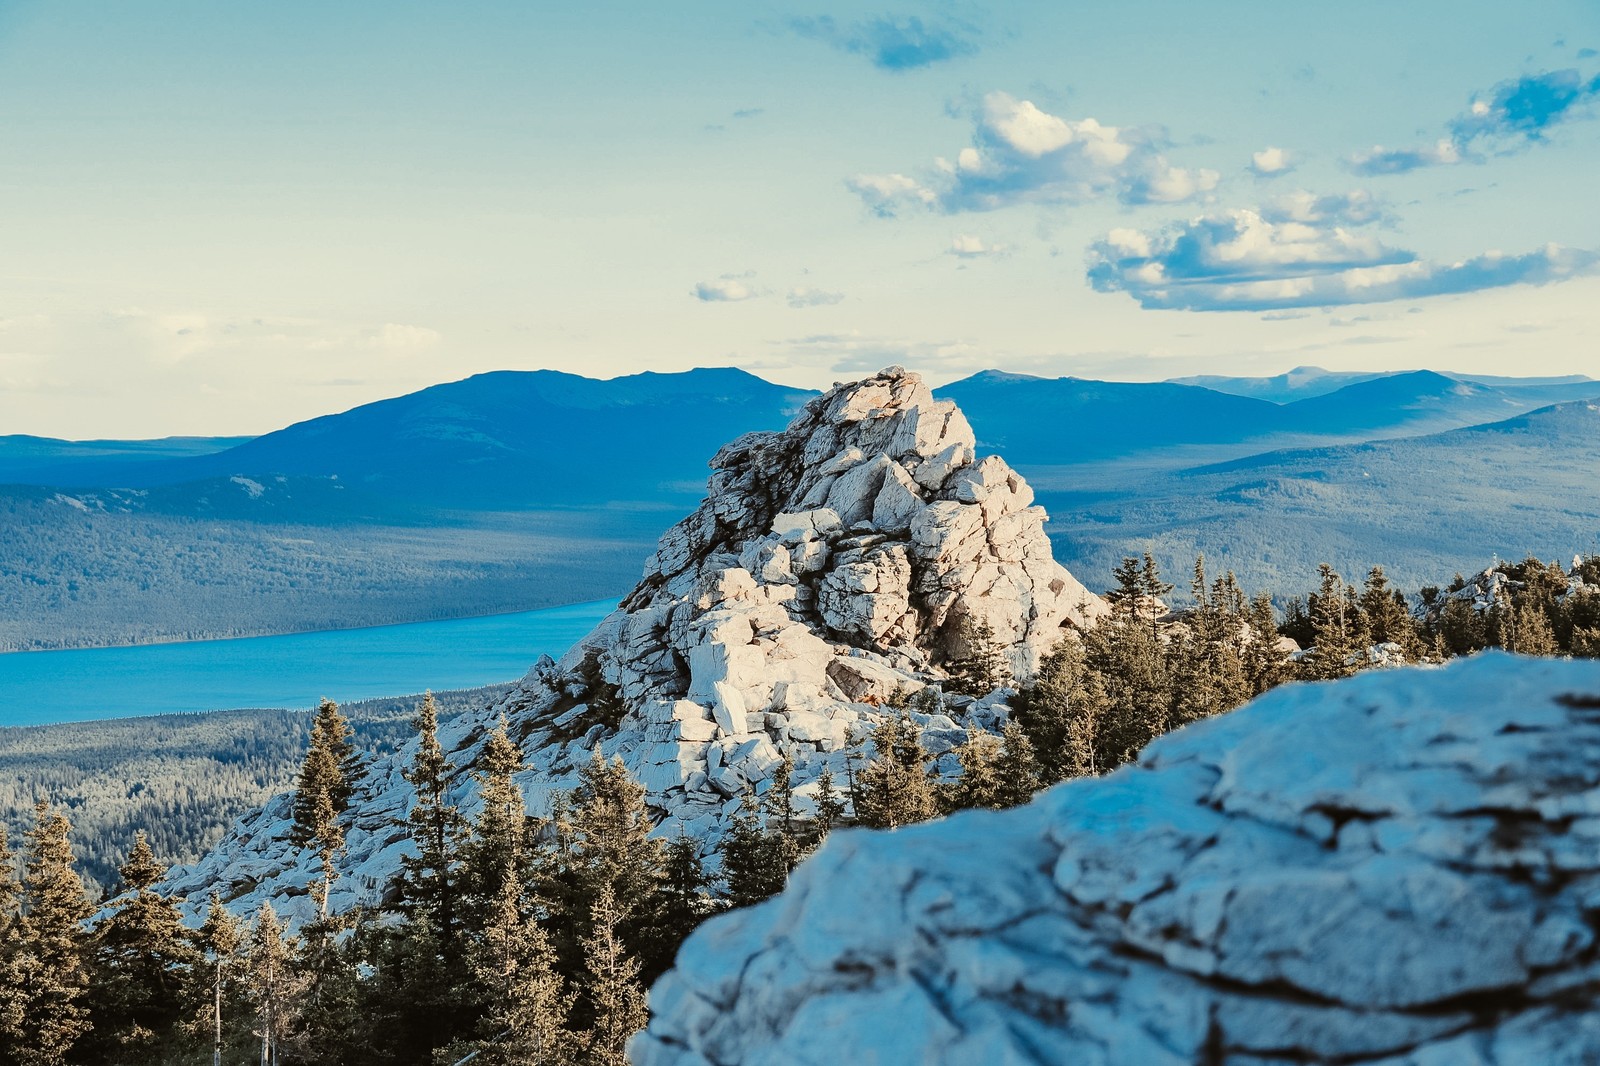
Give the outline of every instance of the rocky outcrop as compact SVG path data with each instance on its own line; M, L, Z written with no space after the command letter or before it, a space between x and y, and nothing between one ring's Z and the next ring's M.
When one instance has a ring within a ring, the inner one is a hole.
M532 809L541 810L551 789L570 788L595 747L623 759L666 824L714 842L745 790L760 786L786 753L794 760L798 800L804 809L824 766L844 777L845 748L895 692L942 684L947 663L968 654L973 631L987 631L1022 679L1064 635L1107 611L1106 605L1054 561L1030 487L998 457L976 458L972 430L952 401L936 401L918 376L895 366L863 381L841 385L812 401L785 431L747 434L716 453L707 496L695 512L665 532L636 589L560 662L542 660L500 706L452 722L440 735L457 767L470 768L495 719L505 714L531 765L521 782ZM202 896L214 885L245 908L269 897L292 915L308 911L305 888L316 876L314 862L288 844L287 807L280 801L250 816L202 864L176 873L172 888ZM409 846L402 826L413 795L398 771L410 757L409 748L372 766L348 813L349 874L336 885L331 902L338 909L381 900ZM965 721L992 727L1005 712L993 699L963 704ZM453 799L471 812L474 785L463 771ZM936 731L966 724L936 713L920 717Z
M1133 766L1105 778L1067 783L1014 812L973 812L895 832L838 831L769 903L713 920L692 936L652 995L653 1021L630 1049L640 1066L830 1062L1228 1064L1382 1063L1386 1066L1500 1066L1600 1062L1600 663L1484 655L1442 667L1387 671L1321 685L1288 684L1235 712L1154 741Z

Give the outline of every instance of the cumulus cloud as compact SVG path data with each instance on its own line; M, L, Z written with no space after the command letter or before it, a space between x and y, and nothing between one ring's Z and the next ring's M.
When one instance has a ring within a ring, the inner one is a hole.
M1026 202L1073 203L1112 196L1128 204L1177 203L1200 199L1216 187L1219 176L1215 171L1177 167L1166 159L1158 136L1144 130L1103 125L1092 117L1074 121L1046 112L1031 102L998 91L987 94L974 116L974 143L961 149L954 160L936 159L933 174L925 181L898 173L855 176L846 182L877 215L892 215L906 208L929 208L947 213L991 210Z
M753 297L757 294L740 280L729 278L698 282L691 291L691 295L703 302L739 302Z
M1511 153L1545 139L1545 131L1556 124L1582 117L1594 117L1591 105L1600 95L1600 76L1586 78L1573 68L1506 79L1473 98L1467 110L1448 123L1449 135L1431 145L1394 149L1379 147L1353 155L1346 161L1353 171L1368 175L1403 173L1424 167L1483 161L1486 153Z
M829 291L800 287L790 288L786 296L787 302L790 307L799 309L837 304L846 298L842 292Z
M1250 168L1258 177L1276 177L1293 171L1296 165L1291 154L1282 148L1269 147L1259 151L1252 153Z
M1430 166L1454 165L1463 161L1462 153L1456 142L1447 138L1430 145L1394 149L1376 146L1366 152L1358 152L1349 157L1348 164L1352 172L1365 176L1371 176L1403 173Z
M953 236L948 254L961 259L973 259L998 255L1005 251L1005 246L986 242L978 235L962 233Z
M796 34L822 42L843 52L864 57L880 69L894 72L923 68L977 52L977 33L969 27L946 22L926 23L917 16L887 16L844 25L828 15L792 19L788 25Z
M1468 292L1517 284L1547 284L1600 269L1600 253L1551 245L1517 256L1493 251L1448 264L1426 262L1407 250L1389 247L1372 235L1357 232L1344 220L1299 221L1252 210L1236 210L1201 217L1158 234L1119 228L1091 246L1088 273L1091 285L1100 292L1126 292L1147 309L1267 311L1297 308L1371 303Z
M938 204L938 195L932 190L909 176L895 173L879 175L858 175L846 180L847 187L859 196L867 207L881 217L892 217L902 207L908 204L916 204L931 208Z

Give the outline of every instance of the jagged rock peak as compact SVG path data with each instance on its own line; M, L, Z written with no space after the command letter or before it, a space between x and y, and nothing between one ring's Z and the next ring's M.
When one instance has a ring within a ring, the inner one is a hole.
M706 498L695 511L664 534L638 585L603 622L560 660L540 661L500 705L442 727L441 740L461 773L453 797L470 815L478 801L469 773L495 720L505 715L529 762L521 783L532 811L545 811L550 791L569 788L597 745L643 783L665 833L683 829L713 846L748 788L760 789L786 753L793 760L795 789L803 812L825 767L844 780L848 746L879 720L879 706L895 693L946 684L948 663L972 653L972 632L985 626L1021 679L1064 637L1108 608L1053 559L1042 512L1025 481L998 457L976 458L972 430L953 402L936 400L919 376L892 366L872 377L836 387L809 403L785 431L744 435L716 453ZM206 861L175 876L175 888L203 897L215 883L244 908L269 898L292 915L304 910L315 859L291 847L282 799L245 819ZM335 910L382 901L410 845L403 822L413 794L400 772L413 751L408 747L371 767L346 817L349 870L330 896ZM984 700L946 698L937 712L918 712L925 743L942 753L963 741L967 725L996 729L1007 714L1003 691Z
M1077 1063L1248 1066L1361 1062L1386 1066L1515 1066L1600 1060L1600 662L1525 659L1492 652L1437 668L1412 668L1276 689L1244 708L1155 740L1131 768L1063 785L1012 812L971 812L893 832L837 831L773 901L712 920L689 940L651 995L652 1023L629 1049L639 1066L723 1066L778 1062Z

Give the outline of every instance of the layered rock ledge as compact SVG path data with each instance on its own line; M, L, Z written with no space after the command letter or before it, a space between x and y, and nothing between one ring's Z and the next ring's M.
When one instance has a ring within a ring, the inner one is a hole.
M1234 712L1156 740L1134 765L1107 777L1066 783L1014 812L971 812L894 832L837 831L779 898L702 926L652 992L653 1021L630 1049L640 1066L861 1063L1380 1064L1384 1066L1515 1066L1600 1063L1600 662L1523 659L1488 653L1441 668L1389 671L1326 684L1289 684Z

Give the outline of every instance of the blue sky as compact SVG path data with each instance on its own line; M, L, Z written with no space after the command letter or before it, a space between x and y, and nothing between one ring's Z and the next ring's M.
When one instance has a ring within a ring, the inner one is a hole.
M1302 363L1341 369L1429 367L1487 373L1597 373L1592 309L1599 304L1600 6L1582 2L1304 5L1170 2L891 5L406 3L0 3L0 430L72 437L253 432L483 370L547 367L595 375L733 364L784 382L816 386L899 361L943 382L985 368L1149 380L1194 373L1274 373Z

